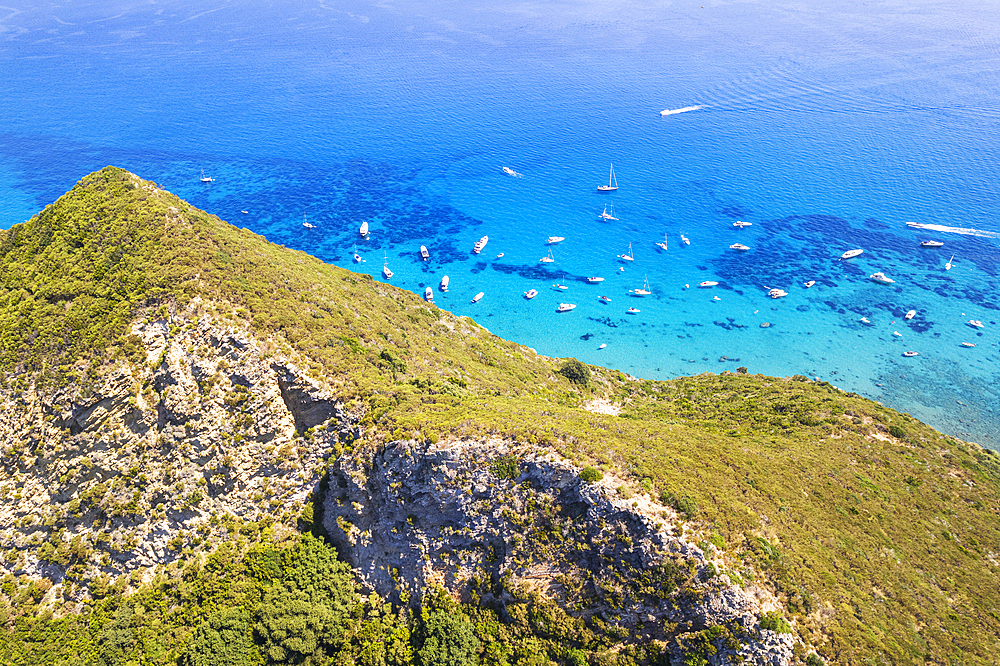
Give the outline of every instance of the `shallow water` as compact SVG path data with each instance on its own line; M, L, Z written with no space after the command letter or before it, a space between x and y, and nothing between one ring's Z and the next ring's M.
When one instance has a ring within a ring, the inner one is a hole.
M396 285L420 293L448 273L451 291L434 295L440 307L471 316L492 331L554 356L571 356L651 379L747 367L750 372L817 377L911 413L946 432L996 448L1000 439L997 349L998 193L998 16L975 5L915 9L820 3L760 7L722 3L704 7L531 3L510 11L440 5L352 3L334 9L303 2L214 8L178 2L149 6L56 7L28 4L0 17L0 61L11 92L0 111L0 227L25 220L88 172L110 164L125 167L240 226L378 279L386 257ZM554 264L541 263L549 235L566 236L553 250ZM620 190L599 194L613 161ZM704 108L661 118L659 111L693 105ZM653 293L641 299L630 295L646 278ZM876 285L868 275L885 271L896 282ZM490 243L478 257L471 246L486 233ZM866 253L847 262L837 257L855 246ZM363 218L372 224L368 240L356 233ZM617 222L597 217L612 201ZM779 300L765 296L771 286L790 292ZM560 301L578 305L571 313L555 313ZM943 248L920 248L924 239L942 240ZM728 249L736 241L752 247L744 254ZM635 262L619 261L631 242ZM423 243L432 256L425 264L417 254ZM353 264L355 244L366 262ZM937 226L917 231L907 221ZM202 185L201 169L216 180Z

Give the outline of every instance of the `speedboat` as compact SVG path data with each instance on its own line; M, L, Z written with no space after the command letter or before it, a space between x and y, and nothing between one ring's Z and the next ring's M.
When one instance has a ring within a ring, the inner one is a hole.
M613 220L615 221L619 219L613 215L613 201L611 204L611 209L610 213L606 204L604 210L599 216L599 220L600 219L611 221Z
M857 257L865 251L862 249L855 249L853 250L849 250L845 252L841 255L841 260L852 259L850 258Z
M910 309L904 316L905 321L906 320L910 320L915 316L916 312L916 310L915 310Z
M479 292L471 299L471 303L476 303L480 301L484 296L484 292Z
M488 236L483 236L480 240L476 242L473 249L474 253L479 254L485 247L489 240Z
M601 343L598 348L599 350L604 349L608 346L607 345L606 343Z
M752 222L737 221L733 223L733 226L741 229L748 226L752 226Z
M529 300L537 296L538 292L536 289L532 289L530 290L524 294L525 298Z
M555 260L550 248L547 256L540 259L540 262L545 263L554 263Z
M428 285L425 289L424 294L425 301L433 303L433 289Z
M616 255L621 260L631 262L635 260L633 255L631 243L630 242L628 253L626 254Z
M449 277L446 275L442 277L439 288L443 292L447 292L449 285Z
M788 295L789 293L779 288L773 288L768 291L767 295L774 299L780 298Z
M609 180L609 184L606 186L602 185L597 187L597 191L616 191L618 187L616 179L613 168L613 162L611 165Z
M684 245L690 245L690 241L685 235L681 234L680 233L680 237Z
M977 346L974 344L976 343L963 342L960 344L964 347L969 347L969 348Z
M739 251L746 251L750 249L750 247L739 243L735 243L730 246L730 249L733 249Z
M884 284L890 284L896 282L881 272L877 272L871 275L870 274L870 279L876 282Z
M588 283L594 284L603 282L606 279L602 277L588 277L587 280Z
M248 211L246 210L241 210L241 213L244 214L248 214Z
M574 304L560 303L557 309L557 312L566 312L574 309L577 306Z
M505 253L501 252L496 255L496 258L500 258L504 257Z
M551 245L559 243L566 239L564 238L566 237L554 236L550 236L549 238L548 236L547 244Z
M907 352L903 352L903 356L906 357L914 357L918 355L919 353L915 351L905 351Z
M629 307L626 311L627 314L636 314L640 313L640 310L634 307Z
M893 335L901 338L902 336L903 338L902 334L897 331L893 331Z
M920 244L921 247L941 247L945 244L943 242L931 240L923 241Z
M869 324L871 323L869 319L867 317L863 316L862 316L859 321L865 324Z
M522 177L522 174L506 166L502 167L503 172L507 174L514 177Z
M429 253L427 249L424 245L420 245L420 255L423 261L427 261L429 258Z
M702 288L706 288L715 286L719 284L717 281L704 281L698 284L698 286Z
M971 326L977 328L984 328L984 327L983 323L979 320L969 320L968 323Z
M612 301L609 297L603 295L598 299L602 302L605 303L609 303Z
M360 236L364 237L369 234L369 223L365 219L360 226L359 231Z
M804 283L804 287L809 288L810 288L816 284L816 280L811 280Z
M721 301L721 298L718 296L714 296L713 299L713 301Z

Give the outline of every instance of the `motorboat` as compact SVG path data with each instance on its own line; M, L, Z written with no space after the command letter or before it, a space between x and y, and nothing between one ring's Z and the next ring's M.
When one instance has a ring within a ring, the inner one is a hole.
M641 312L640 310L634 307L629 307L626 311L627 314L637 314Z
M634 261L634 259L631 242L627 254L616 255L621 260L630 262Z
M433 295L433 291L431 287L427 286L424 291L424 298L426 302L432 303L434 302Z
M915 351L907 351L902 354L905 357L914 357L918 355L919 355L919 353Z
M449 285L449 277L446 275L442 277L439 288L442 292L447 292Z
M498 259L504 257L505 253L501 252L496 255L496 259L497 257Z
M606 279L602 277L589 277L587 278L586 278L588 283L595 284L603 282Z
M420 248L420 255L423 261L428 261L429 259L429 253L426 247L427 246L421 245Z
M303 219L304 219L303 223L302 223L305 228L311 229L316 228L314 224L308 222L305 213Z
M767 295L773 299L784 297L789 293L779 288L773 288L768 291Z
M685 235L681 234L680 235L681 240L684 245L690 245L690 241Z
M576 304L560 303L557 309L557 312L566 312L575 309Z
M549 236L546 243L550 245L559 243L566 239L564 238L566 237L553 236Z
M602 302L605 303L609 303L612 301L609 297L603 295L598 299Z
M881 272L877 272L869 276L872 281L884 284L890 284L896 282Z
M946 271L951 269L953 264L952 263L953 260L955 255L953 254L947 263L946 263L945 267Z
M904 319L907 320L911 320L916 314L916 310L911 309L904 315Z
M488 236L484 236L475 243L473 250L474 253L479 254L485 247L489 240Z
M606 348L607 347L607 343L603 343L598 346L598 350L601 350Z
M926 227L926 225L921 223L911 222L906 222L907 226L913 228L917 228L921 229Z
M530 290L524 294L525 298L529 300L534 298L534 297L538 295L538 291L536 289L532 289Z
M384 259L383 274L386 279L391 279L394 273L389 268L387 264L387 254Z
M524 175L506 166L502 166L502 170L504 173L513 177L522 177Z
M862 316L859 321L862 323L866 324L870 324L871 323L869 319L867 317L863 316Z
M369 223L365 219L360 226L359 231L360 236L365 237L369 234Z
M979 320L969 320L968 323L971 326L977 328L984 328L984 327L983 323Z
M941 247L945 244L943 242L931 240L923 241L920 244L921 247L930 247L932 248Z
M664 240L661 242L655 242L656 246L665 251L669 250L668 249L667 236L668 235L664 234Z
M619 219L613 215L613 202L611 202L611 210L609 213L607 204L606 204L603 212L599 216L599 218L608 221L616 221Z
M476 303L480 301L484 296L484 292L479 292L471 299L471 303Z
M811 280L804 283L804 287L809 288L810 288L816 284L816 280Z
M721 301L721 298L718 296L714 296L712 300L715 301Z
M200 181L204 183L207 183L214 182L213 178L209 176L206 176L203 169L201 171L201 176Z
M735 243L730 246L730 250L731 249L739 251L746 251L750 249L750 247L739 243Z
M752 226L752 222L737 221L733 223L733 226L741 229L745 227Z
M964 347L967 347L972 348L970 347L974 347L977 345L975 343L963 342L960 344Z
M704 281L697 285L701 288L706 288L715 286L719 284L717 281Z
M902 334L897 331L893 331L893 335L901 338L903 337Z
M554 263L555 260L551 250L550 248L546 257L542 257L539 262L546 263Z
M644 277L644 284L642 288L633 290L629 292L635 296L643 297L652 294L648 283L648 279Z
M860 255L865 251L862 249L852 249L854 250L849 250L845 252L841 255L841 260L845 260L853 258Z
M597 190L602 192L607 191L616 191L618 187L612 163L611 166L609 180L609 184L606 186L602 185L597 187Z
M247 210L241 210L241 213L245 215L249 213L248 212Z

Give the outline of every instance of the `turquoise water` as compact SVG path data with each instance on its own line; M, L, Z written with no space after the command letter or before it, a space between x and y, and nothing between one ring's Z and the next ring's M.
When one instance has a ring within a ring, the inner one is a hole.
M418 293L449 275L452 289L434 294L439 306L474 318L490 330L552 356L572 356L651 379L729 370L818 377L911 413L947 432L996 448L1000 442L997 279L1000 196L1000 85L1000 15L978 4L920 7L822 2L749 4L524 3L502 10L484 4L250 3L237 5L173 2L145 5L58 6L27 3L0 11L0 68L5 94L0 114L0 228L20 222L60 195L84 174L110 164L130 169L229 221L347 268L380 276L385 256L394 273L391 283ZM613 161L620 190L599 194ZM547 236L566 236L545 265ZM628 295L646 280L654 293L644 299ZM660 111L693 105L702 109L661 118ZM491 242L478 257L470 248L487 233ZM866 253L845 263L837 257L856 246ZM896 280L889 286L868 280L876 270ZM373 231L363 242L356 231L365 218ZM612 201L617 222L597 216ZM790 292L784 299L767 298L771 286ZM945 242L941 249L920 248L926 238ZM571 313L555 313L560 301L578 305ZM752 247L744 254L728 249L736 241ZM420 262L419 245L427 245L432 260ZM634 263L618 260L632 244ZM915 231L906 222L939 226ZM365 263L352 262L355 244ZM202 168L215 182L200 183Z

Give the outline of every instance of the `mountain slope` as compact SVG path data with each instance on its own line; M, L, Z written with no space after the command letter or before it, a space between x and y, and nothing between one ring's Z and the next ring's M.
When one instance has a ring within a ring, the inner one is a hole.
M606 474L605 495L653 526L647 536L617 532L641 549L669 535L684 539L701 572L664 595L681 607L713 589L759 590L793 631L799 660L812 648L837 663L989 661L1000 646L1000 465L995 454L948 437L876 403L806 379L723 374L656 382L637 381L618 372L549 360L388 285L345 271L227 224L128 172L110 167L91 175L31 220L0 234L0 434L5 469L0 475L1 567L14 577L3 590L11 618L32 616L44 608L95 612L130 589L139 599L184 562L198 562L238 533L247 535L235 557L258 582L247 558L258 544L303 524L328 535L349 562L360 562L356 526L373 519L364 507L397 493L372 482L388 451L406 450L430 471L444 464L440 451L469 451L434 488L399 480L416 497L472 493L474 477L505 492L482 491L476 513L517 505L512 517L493 524L492 544L519 544L499 560L476 539L459 541L453 532L472 527L476 515L461 513L464 524L399 525L398 543L410 543L434 567L402 569L380 593L402 604L400 593L442 579L458 594L516 607L531 580L547 598L598 638L557 638L529 630L554 660L569 661L569 646L595 655L616 645L646 646L649 630L565 592L551 535L572 528L585 545L600 539L600 515L584 529L554 501L548 519L532 514L545 498L590 496L573 486L560 495L540 480L538 459L548 454L568 471L592 464ZM747 645L758 639L738 627L693 620L696 614L677 616L654 633L672 659L727 659L726 635ZM168 621L180 629L159 637L180 651L200 618L193 612ZM390 555L369 550L365 581L394 568ZM511 585L476 591L466 584L479 568ZM605 604L623 603L606 581L590 590ZM224 604L260 608L247 595ZM201 601L174 600L194 609Z

